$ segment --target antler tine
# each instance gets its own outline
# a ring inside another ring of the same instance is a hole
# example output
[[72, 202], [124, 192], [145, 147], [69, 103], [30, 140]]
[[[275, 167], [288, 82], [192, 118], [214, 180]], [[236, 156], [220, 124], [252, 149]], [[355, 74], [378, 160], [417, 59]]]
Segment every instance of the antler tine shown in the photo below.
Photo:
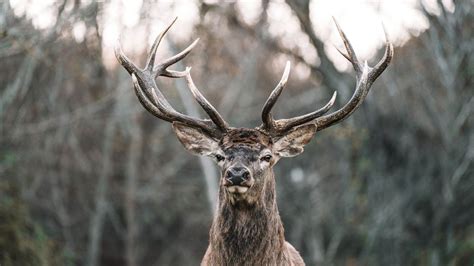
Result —
[[[386, 41], [385, 53], [382, 59], [378, 62], [374, 68], [370, 68], [365, 60], [364, 65], [361, 65], [357, 60], [356, 62], [355, 54], [349, 42], [335, 20], [334, 20], [340, 34], [345, 44], [347, 52], [349, 53], [349, 57], [357, 76], [357, 84], [353, 95], [349, 101], [341, 108], [333, 113], [316, 119], [315, 122], [318, 131], [331, 126], [343, 120], [351, 115], [361, 104], [367, 95], [373, 83], [387, 67], [393, 57], [393, 45], [389, 42], [386, 31], [384, 30]], [[343, 54], [346, 58], [348, 57]]]
[[189, 46], [179, 53], [167, 59], [157, 67], [160, 68], [164, 69], [163, 73], [160, 73], [161, 76], [164, 76], [172, 78], [180, 77], [184, 77], [187, 75], [186, 71], [177, 71], [167, 70], [167, 67], [171, 66], [185, 57], [190, 53], [192, 49], [196, 46], [200, 39], [198, 38], [191, 44]]
[[117, 41], [115, 45], [114, 50], [116, 57], [119, 62], [127, 71], [130, 75], [139, 71], [141, 70], [124, 54], [119, 41]]
[[229, 127], [228, 123], [226, 122], [218, 112], [208, 101], [202, 94], [195, 85], [192, 79], [190, 71], [191, 71], [191, 67], [187, 67], [185, 73], [186, 71], [186, 75], [185, 77], [189, 88], [194, 97], [210, 118], [223, 132], [227, 131]]
[[[156, 94], [154, 90], [151, 92], [154, 98], [153, 102], [157, 102], [160, 104], [155, 104], [151, 102], [147, 95], [145, 95], [136, 75], [132, 73], [132, 80], [134, 85], [134, 89], [138, 97], [140, 102], [144, 105], [145, 109], [146, 109], [157, 117], [168, 122], [174, 122], [176, 121], [184, 123], [193, 125], [199, 127], [208, 127], [208, 120], [195, 119], [186, 115], [180, 113], [176, 111], [172, 108], [167, 109]], [[212, 131], [205, 130], [209, 133], [212, 133]]]
[[350, 62], [351, 62], [351, 58], [339, 49], [338, 47], [334, 46], [335, 49], [344, 57]]
[[284, 89], [287, 82], [290, 70], [290, 63], [291, 62], [287, 61], [284, 72], [280, 81], [268, 98], [262, 110], [262, 119], [263, 123], [259, 128], [266, 131], [272, 135], [279, 136], [299, 125], [301, 125], [311, 121], [325, 114], [333, 105], [338, 92], [334, 92], [334, 93], [330, 100], [326, 105], [319, 109], [310, 113], [296, 117], [288, 119], [280, 119], [275, 121], [271, 113], [273, 107]]
[[289, 61], [287, 61], [281, 80], [272, 92], [265, 103], [261, 113], [263, 123], [262, 128], [262, 129], [270, 131], [270, 132], [275, 130], [275, 122], [271, 113], [271, 111], [276, 102], [281, 94], [287, 83], [290, 71], [290, 65], [291, 65]]
[[177, 16], [157, 37], [154, 42], [150, 50], [150, 54], [147, 61], [146, 69], [155, 73], [154, 75], [155, 77], [159, 76], [163, 76], [173, 78], [180, 78], [186, 76], [186, 71], [178, 71], [168, 70], [167, 68], [172, 65], [176, 63], [188, 55], [197, 44], [200, 38], [197, 39], [181, 52], [167, 59], [161, 63], [154, 69], [154, 63], [157, 49], [162, 40], [169, 30], [174, 24], [178, 18]]
[[362, 66], [358, 60], [354, 50], [350, 42], [347, 38], [344, 32], [340, 27], [336, 19], [333, 16], [333, 20], [342, 39], [344, 43], [348, 55], [346, 55], [339, 50], [340, 49], [337, 49], [345, 58], [351, 62], [356, 73], [360, 74]]
[[334, 104], [337, 96], [337, 92], [335, 91], [332, 96], [331, 98], [326, 105], [319, 109], [310, 113], [296, 117], [288, 119], [281, 119], [274, 122], [278, 125], [277, 126], [281, 132], [286, 132], [297, 126], [310, 122], [319, 117], [327, 113]]
[[360, 76], [356, 89], [353, 95], [349, 101], [341, 108], [333, 113], [316, 119], [315, 123], [317, 126], [317, 131], [319, 131], [341, 121], [351, 115], [363, 101], [368, 92], [369, 87], [368, 86], [368, 76], [369, 68], [366, 61], [362, 69], [362, 76]]
[[390, 63], [393, 57], [394, 52], [393, 49], [393, 45], [389, 42], [389, 38], [385, 28], [382, 23], [383, 32], [384, 30], [385, 42], [385, 49], [384, 54], [382, 58], [374, 67], [372, 71], [369, 75], [369, 79], [373, 81], [375, 81], [388, 66]]
[[186, 77], [190, 71], [178, 71], [168, 70], [167, 68], [184, 58], [195, 46], [198, 40], [195, 41], [181, 52], [160, 63], [155, 68], [155, 57], [157, 49], [160, 43], [165, 35], [176, 20], [175, 18], [155, 40], [150, 50], [150, 55], [148, 56], [147, 63], [144, 69], [140, 69], [127, 58], [121, 49], [119, 42], [115, 50], [116, 57], [122, 66], [131, 74], [136, 95], [143, 106], [151, 113], [157, 117], [168, 122], [180, 122], [201, 129], [212, 137], [218, 138], [227, 130], [227, 125], [212, 105], [198, 92], [196, 97], [195, 87], [190, 89], [193, 93], [200, 104], [210, 116], [212, 120], [206, 119], [194, 118], [176, 111], [170, 104], [156, 85], [155, 78], [159, 76], [164, 76], [174, 78]]
[[153, 71], [153, 70], [155, 59], [157, 49], [159, 46], [162, 40], [172, 26], [173, 26], [177, 19], [177, 17], [175, 17], [175, 19], [158, 35], [153, 44], [150, 50], [150, 54], [147, 60], [146, 69], [150, 70], [148, 71]]

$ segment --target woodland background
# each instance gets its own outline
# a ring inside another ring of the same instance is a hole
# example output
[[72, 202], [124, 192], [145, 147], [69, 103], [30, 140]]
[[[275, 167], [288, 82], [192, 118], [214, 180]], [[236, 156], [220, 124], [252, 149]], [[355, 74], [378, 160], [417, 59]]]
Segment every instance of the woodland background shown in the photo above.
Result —
[[[0, 8], [0, 265], [198, 265], [208, 244], [208, 232], [212, 216], [218, 172], [211, 162], [188, 154], [173, 135], [169, 124], [158, 120], [144, 110], [133, 93], [131, 79], [113, 58], [113, 49], [104, 47], [107, 7], [113, 3], [79, 0], [49, 1], [53, 24], [39, 28], [26, 14], [17, 14], [8, 0], [2, 0]], [[366, 101], [349, 120], [319, 133], [301, 156], [281, 161], [276, 167], [278, 203], [288, 239], [300, 252], [308, 265], [474, 265], [474, 2], [457, 0], [449, 10], [445, 1], [434, 2], [436, 9], [428, 8], [424, 1], [415, 4], [415, 9], [428, 26], [418, 32], [406, 30], [409, 38], [395, 43], [395, 59], [375, 84]], [[311, 111], [326, 102], [334, 90], [339, 91], [337, 106], [347, 101], [356, 85], [350, 68], [337, 68], [329, 51], [330, 44], [313, 29], [319, 21], [310, 15], [318, 6], [318, 0], [256, 1], [258, 14], [249, 20], [237, 2], [199, 2], [146, 1], [140, 2], [137, 27], [118, 26], [125, 53], [142, 65], [151, 40], [175, 15], [173, 9], [192, 8], [196, 18], [191, 24], [186, 17], [180, 18], [158, 54], [161, 59], [182, 49], [199, 36], [201, 42], [177, 69], [191, 64], [195, 82], [229, 122], [237, 126], [257, 126], [263, 102], [280, 78], [285, 61], [290, 60], [294, 66], [287, 89], [276, 107], [279, 118]], [[159, 85], [178, 110], [202, 116], [182, 80], [159, 80]], [[274, 4], [288, 11], [279, 19], [294, 22], [300, 42], [295, 46], [292, 33], [269, 34], [271, 21], [267, 12]], [[373, 65], [383, 51], [379, 49], [369, 56]], [[126, 44], [133, 38], [141, 45]], [[372, 26], [377, 27], [384, 36], [378, 20]], [[378, 1], [369, 1], [376, 11]], [[113, 13], [120, 19], [121, 8]], [[338, 33], [333, 25], [328, 31]], [[153, 25], [152, 18], [162, 23]]]

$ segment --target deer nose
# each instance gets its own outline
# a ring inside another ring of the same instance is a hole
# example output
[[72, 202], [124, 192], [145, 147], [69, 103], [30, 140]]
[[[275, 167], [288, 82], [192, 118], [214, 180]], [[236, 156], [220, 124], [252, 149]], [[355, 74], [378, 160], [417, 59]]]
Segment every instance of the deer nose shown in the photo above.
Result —
[[229, 186], [239, 186], [250, 179], [250, 174], [249, 170], [245, 167], [239, 166], [235, 166], [227, 170], [226, 174], [226, 178]]

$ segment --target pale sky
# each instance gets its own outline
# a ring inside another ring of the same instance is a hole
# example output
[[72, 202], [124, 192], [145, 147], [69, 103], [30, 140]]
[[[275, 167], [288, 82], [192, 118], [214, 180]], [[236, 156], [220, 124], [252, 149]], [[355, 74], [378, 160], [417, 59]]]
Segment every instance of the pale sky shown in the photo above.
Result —
[[[409, 39], [411, 35], [417, 35], [428, 28], [428, 22], [417, 9], [420, 0], [313, 0], [310, 7], [312, 20], [315, 31], [325, 41], [328, 54], [339, 70], [345, 70], [349, 67], [346, 61], [336, 50], [334, 46], [342, 47], [342, 43], [331, 17], [335, 17], [350, 39], [360, 59], [364, 60], [373, 57], [373, 53], [383, 45], [384, 39], [382, 21], [391, 40], [397, 47]], [[198, 1], [194, 0], [158, 1], [154, 10], [150, 10], [150, 28], [139, 24], [139, 14], [142, 4], [142, 0], [108, 0], [104, 5], [103, 15], [99, 21], [103, 36], [103, 57], [107, 65], [114, 64], [113, 48], [119, 37], [123, 47], [127, 54], [139, 53], [148, 48], [157, 34], [175, 17], [180, 17], [174, 27], [181, 30], [169, 33], [173, 39], [194, 39], [200, 36], [189, 36], [194, 33], [192, 25], [196, 24], [198, 17]], [[307, 40], [306, 36], [299, 31], [299, 25], [284, 0], [274, 0], [270, 3], [268, 14], [270, 25], [268, 30], [271, 35], [281, 37], [285, 46], [292, 47], [297, 46], [304, 52], [306, 59], [312, 62], [317, 62], [316, 53]], [[9, 0], [16, 15], [25, 15], [31, 19], [36, 28], [47, 28], [55, 22], [54, 8], [58, 3], [54, 0]], [[250, 24], [260, 16], [261, 4], [259, 0], [242, 0], [236, 3], [245, 21]], [[83, 40], [86, 28], [82, 21], [74, 25], [72, 34], [79, 43]], [[431, 12], [438, 12], [436, 0], [422, 0]], [[451, 12], [454, 8], [452, 0], [442, 0]]]

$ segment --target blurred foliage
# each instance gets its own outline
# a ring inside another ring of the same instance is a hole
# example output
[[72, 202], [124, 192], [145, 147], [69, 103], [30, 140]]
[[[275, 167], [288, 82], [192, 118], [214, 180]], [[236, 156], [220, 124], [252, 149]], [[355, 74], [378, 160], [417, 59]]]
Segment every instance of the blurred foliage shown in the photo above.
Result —
[[23, 201], [18, 198], [18, 191], [10, 184], [0, 182], [0, 229], [0, 264], [6, 266], [23, 265], [28, 266], [45, 265], [65, 265], [62, 255], [62, 252], [58, 244], [44, 232], [40, 225], [32, 221], [27, 207]]

